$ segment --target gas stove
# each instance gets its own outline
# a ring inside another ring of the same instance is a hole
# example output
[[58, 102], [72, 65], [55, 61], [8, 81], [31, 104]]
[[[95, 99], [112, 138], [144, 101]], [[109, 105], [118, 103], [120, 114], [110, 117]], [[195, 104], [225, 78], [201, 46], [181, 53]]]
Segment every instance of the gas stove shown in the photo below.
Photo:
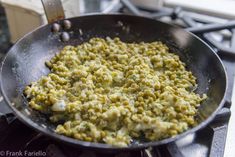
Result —
[[[79, 148], [75, 148], [56, 141], [37, 132], [26, 126], [17, 119], [5, 103], [2, 97], [0, 97], [1, 102], [0, 107], [0, 156], [31, 156], [64, 157], [72, 157], [76, 156], [81, 157], [133, 157], [131, 156], [140, 157], [217, 157], [223, 157], [224, 153], [229, 121], [231, 114], [233, 87], [235, 72], [235, 21], [229, 21], [227, 20], [191, 12], [185, 11], [180, 8], [168, 8], [162, 7], [158, 9], [152, 9], [141, 6], [136, 6], [127, 0], [115, 0], [100, 12], [105, 13], [123, 13], [144, 16], [176, 25], [194, 33], [209, 44], [217, 53], [224, 63], [228, 76], [228, 89], [224, 106], [217, 115], [215, 119], [205, 128], [195, 133], [169, 144], [140, 151], [125, 152], [117, 153], [96, 152]], [[8, 46], [3, 51], [1, 48], [1, 55], [7, 52]]]

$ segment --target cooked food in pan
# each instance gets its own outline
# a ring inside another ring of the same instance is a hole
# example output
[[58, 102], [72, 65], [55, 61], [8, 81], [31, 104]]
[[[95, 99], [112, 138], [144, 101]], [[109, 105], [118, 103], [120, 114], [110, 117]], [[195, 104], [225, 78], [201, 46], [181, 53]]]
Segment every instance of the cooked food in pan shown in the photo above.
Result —
[[158, 140], [174, 136], [196, 125], [195, 115], [200, 104], [206, 97], [206, 95], [200, 95], [195, 93], [193, 89], [197, 88], [196, 79], [190, 71], [186, 70], [185, 65], [176, 54], [170, 51], [168, 47], [159, 41], [148, 43], [126, 43], [117, 38], [112, 39], [93, 38], [89, 41], [77, 46], [67, 46], [59, 53], [45, 64], [50, 68], [51, 72], [37, 81], [26, 87], [24, 92], [29, 100], [29, 105], [34, 109], [51, 115], [50, 120], [56, 124], [59, 124], [56, 129], [56, 133], [71, 137], [76, 139], [85, 141], [106, 143], [112, 145], [122, 147], [128, 146], [133, 139]]

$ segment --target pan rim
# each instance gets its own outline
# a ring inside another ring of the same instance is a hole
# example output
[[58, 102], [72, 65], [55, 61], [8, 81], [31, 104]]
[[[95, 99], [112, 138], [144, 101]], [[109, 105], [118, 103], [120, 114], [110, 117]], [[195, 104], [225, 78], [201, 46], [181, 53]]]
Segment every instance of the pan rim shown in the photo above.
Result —
[[[166, 25], [167, 25], [173, 28], [179, 29], [186, 32], [190, 34], [200, 42], [206, 46], [217, 59], [219, 63], [223, 69], [223, 71], [225, 79], [225, 88], [222, 99], [221, 100], [218, 106], [214, 112], [204, 121], [195, 127], [191, 128], [186, 131], [179, 134], [174, 137], [167, 138], [159, 141], [153, 141], [142, 143], [138, 145], [132, 145], [125, 147], [116, 147], [108, 144], [91, 142], [82, 141], [61, 135], [60, 135], [45, 128], [44, 128], [25, 116], [13, 106], [12, 105], [5, 92], [2, 85], [3, 85], [2, 77], [3, 73], [3, 66], [7, 57], [16, 44], [17, 44], [22, 40], [26, 38], [27, 36], [40, 29], [51, 24], [47, 24], [43, 25], [28, 33], [18, 40], [10, 49], [7, 53], [2, 61], [2, 63], [0, 71], [0, 83], [2, 94], [4, 99], [17, 117], [22, 122], [31, 128], [47, 136], [51, 137], [56, 140], [58, 140], [64, 143], [93, 149], [97, 149], [117, 151], [126, 151], [131, 150], [144, 149], [150, 147], [157, 146], [170, 143], [171, 142], [175, 141], [195, 132], [207, 126], [215, 117], [218, 112], [222, 107], [225, 102], [225, 98], [227, 93], [228, 83], [227, 73], [223, 64], [221, 60], [215, 51], [204, 41], [192, 33], [177, 26], [159, 21], [159, 20], [152, 19], [148, 17], [132, 15], [121, 14], [119, 13], [111, 14], [91, 13], [93, 14], [88, 14], [80, 16], [79, 17], [100, 16], [126, 16], [138, 18], [142, 18], [150, 20], [154, 20]], [[68, 20], [78, 18], [78, 17], [74, 17], [72, 18], [68, 18]], [[58, 20], [61, 21], [63, 20]]]

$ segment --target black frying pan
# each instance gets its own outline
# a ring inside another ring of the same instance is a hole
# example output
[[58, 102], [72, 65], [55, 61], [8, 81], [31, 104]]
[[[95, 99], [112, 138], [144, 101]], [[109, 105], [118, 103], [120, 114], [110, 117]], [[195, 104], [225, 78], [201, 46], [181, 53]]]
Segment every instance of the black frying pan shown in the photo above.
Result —
[[[89, 148], [116, 150], [142, 149], [151, 146], [156, 146], [168, 143], [176, 140], [186, 135], [194, 132], [206, 126], [215, 116], [224, 103], [224, 97], [227, 85], [226, 80], [226, 74], [221, 61], [212, 49], [201, 40], [192, 34], [180, 28], [151, 19], [136, 16], [124, 15], [88, 15], [69, 19], [72, 25], [68, 32], [70, 36], [70, 40], [63, 43], [60, 39], [61, 32], [52, 34], [51, 30], [52, 24], [45, 25], [28, 34], [18, 41], [10, 50], [7, 54], [3, 62], [1, 72], [1, 87], [4, 98], [20, 120], [38, 131], [56, 139], [76, 146], [81, 146]], [[45, 116], [29, 108], [26, 101], [23, 97], [22, 91], [30, 82], [38, 80], [42, 76], [48, 74], [49, 70], [45, 65], [45, 61], [49, 60], [53, 56], [58, 52], [66, 45], [76, 45], [86, 41], [93, 37], [99, 37], [104, 38], [108, 36], [111, 37], [119, 37], [122, 41], [129, 42], [142, 42], [161, 41], [169, 46], [171, 50], [180, 56], [181, 60], [185, 62], [189, 71], [190, 69], [197, 78], [198, 86], [196, 93], [207, 93], [208, 99], [200, 106], [197, 118], [199, 122], [197, 126], [175, 137], [166, 139], [159, 141], [147, 142], [139, 141], [140, 144], [134, 143], [125, 148], [116, 148], [107, 144], [84, 142], [54, 133], [55, 125], [50, 122]], [[64, 20], [59, 20], [59, 25]]]

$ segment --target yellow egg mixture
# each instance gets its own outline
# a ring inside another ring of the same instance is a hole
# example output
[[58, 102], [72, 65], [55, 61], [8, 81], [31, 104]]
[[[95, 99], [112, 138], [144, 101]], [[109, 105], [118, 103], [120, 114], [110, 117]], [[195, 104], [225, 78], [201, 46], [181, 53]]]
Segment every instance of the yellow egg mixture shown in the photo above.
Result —
[[77, 46], [67, 46], [59, 53], [45, 64], [50, 68], [51, 72], [25, 88], [24, 92], [28, 99], [30, 107], [34, 109], [42, 112], [51, 114], [50, 121], [60, 123], [55, 130], [56, 133], [71, 137], [79, 140], [105, 143], [120, 147], [124, 147], [129, 145], [133, 139], [144, 138], [151, 141], [158, 140], [174, 136], [196, 125], [195, 115], [197, 114], [197, 109], [202, 101], [206, 98], [205, 94], [201, 96], [192, 91], [197, 87], [196, 79], [191, 72], [186, 70], [185, 65], [176, 54], [170, 52], [168, 47], [159, 41], [148, 43], [127, 43], [123, 42], [118, 38], [110, 39], [108, 36], [106, 39], [98, 38], [92, 38], [89, 41]]

